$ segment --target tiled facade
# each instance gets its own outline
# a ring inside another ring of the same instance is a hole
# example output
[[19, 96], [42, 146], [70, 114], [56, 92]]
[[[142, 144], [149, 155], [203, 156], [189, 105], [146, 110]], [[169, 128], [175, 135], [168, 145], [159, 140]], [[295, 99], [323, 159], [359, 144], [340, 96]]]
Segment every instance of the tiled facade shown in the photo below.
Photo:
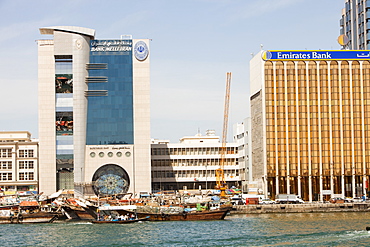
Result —
[[[260, 166], [262, 170], [256, 174], [264, 184], [263, 191], [274, 199], [277, 194], [297, 194], [307, 201], [323, 201], [334, 195], [339, 195], [349, 197], [361, 196], [367, 193], [370, 170], [370, 133], [368, 128], [370, 121], [370, 87], [367, 83], [370, 79], [370, 61], [359, 53], [358, 59], [287, 59], [263, 60], [260, 53], [251, 60], [251, 92], [252, 134], [252, 139], [259, 139], [252, 143], [253, 152], [253, 166]], [[343, 50], [341, 54], [344, 58], [348, 52]], [[288, 54], [293, 54], [294, 52], [284, 51]]]

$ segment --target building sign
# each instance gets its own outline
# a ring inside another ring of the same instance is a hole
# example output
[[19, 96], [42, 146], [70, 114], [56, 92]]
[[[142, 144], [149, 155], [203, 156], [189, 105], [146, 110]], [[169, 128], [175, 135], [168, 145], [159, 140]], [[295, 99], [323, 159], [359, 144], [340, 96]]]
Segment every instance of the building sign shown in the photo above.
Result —
[[319, 50], [315, 51], [264, 51], [262, 54], [262, 59], [265, 61], [274, 61], [295, 60], [370, 60], [370, 51], [366, 50], [358, 51], [360, 50], [346, 50], [328, 51]]
[[322, 194], [325, 195], [331, 195], [332, 193], [332, 191], [330, 190], [322, 190]]
[[119, 52], [132, 51], [132, 40], [92, 40], [90, 44], [90, 51], [93, 52]]

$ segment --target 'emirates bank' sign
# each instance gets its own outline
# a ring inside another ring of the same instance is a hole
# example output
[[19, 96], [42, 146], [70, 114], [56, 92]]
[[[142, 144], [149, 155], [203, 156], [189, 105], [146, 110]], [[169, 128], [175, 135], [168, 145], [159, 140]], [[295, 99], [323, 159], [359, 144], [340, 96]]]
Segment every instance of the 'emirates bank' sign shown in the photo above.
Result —
[[262, 59], [266, 61], [270, 61], [293, 60], [370, 60], [370, 51], [363, 50], [359, 51], [350, 50], [350, 51], [345, 50], [335, 51], [326, 51], [319, 50], [315, 51], [264, 51], [262, 54]]

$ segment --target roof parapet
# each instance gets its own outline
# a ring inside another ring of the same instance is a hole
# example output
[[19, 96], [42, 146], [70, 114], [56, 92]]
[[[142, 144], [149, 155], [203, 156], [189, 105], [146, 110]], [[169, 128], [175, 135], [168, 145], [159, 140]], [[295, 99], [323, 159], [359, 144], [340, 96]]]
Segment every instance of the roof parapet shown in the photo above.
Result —
[[49, 35], [53, 35], [54, 33], [54, 31], [59, 31], [73, 33], [89, 36], [89, 37], [94, 38], [95, 34], [95, 30], [93, 29], [81, 27], [73, 26], [54, 26], [50, 27], [47, 27], [39, 28], [41, 34]]

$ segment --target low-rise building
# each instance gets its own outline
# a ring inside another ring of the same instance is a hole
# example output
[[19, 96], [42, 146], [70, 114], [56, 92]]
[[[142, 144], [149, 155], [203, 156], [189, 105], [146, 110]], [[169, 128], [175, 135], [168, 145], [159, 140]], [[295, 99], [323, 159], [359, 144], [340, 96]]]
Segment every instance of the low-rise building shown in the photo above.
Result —
[[31, 133], [27, 131], [2, 131], [0, 134], [0, 184], [1, 192], [6, 195], [17, 194], [15, 193], [22, 194], [38, 193], [38, 140], [34, 139], [31, 139]]
[[[194, 136], [187, 136], [180, 139], [180, 143], [170, 143], [166, 140], [152, 140], [151, 151], [152, 181], [152, 185], [153, 191], [164, 190], [210, 190], [215, 188], [216, 182], [216, 169], [220, 168], [220, 150], [222, 146], [220, 139], [213, 130], [208, 130], [205, 136], [198, 134]], [[224, 170], [225, 178], [229, 188], [233, 186], [237, 187], [241, 187], [241, 174], [244, 174], [244, 168], [241, 168], [238, 163], [238, 145], [235, 143], [226, 143], [227, 150], [225, 156]]]

